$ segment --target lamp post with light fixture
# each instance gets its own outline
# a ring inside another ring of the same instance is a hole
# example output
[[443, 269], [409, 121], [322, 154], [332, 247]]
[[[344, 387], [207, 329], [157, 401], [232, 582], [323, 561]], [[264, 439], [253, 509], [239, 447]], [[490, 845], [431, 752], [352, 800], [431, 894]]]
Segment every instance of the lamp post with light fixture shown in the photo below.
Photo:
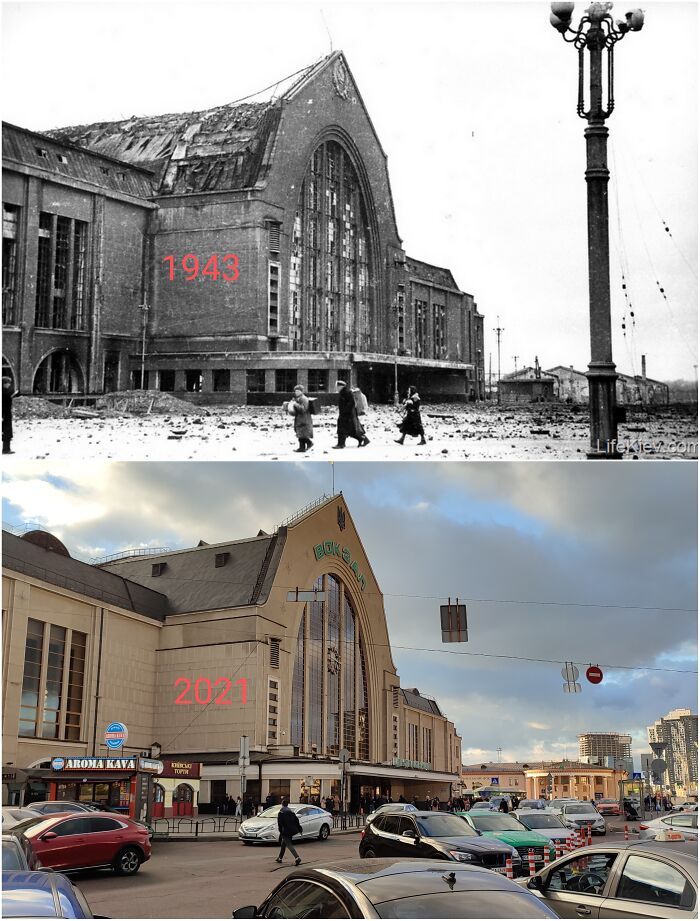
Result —
[[[604, 121], [612, 114], [614, 106], [613, 83], [613, 53], [615, 44], [629, 32], [641, 31], [644, 23], [644, 13], [638, 9], [626, 13], [626, 19], [614, 21], [610, 13], [613, 4], [609, 2], [593, 2], [586, 10], [577, 28], [570, 28], [574, 7], [573, 2], [552, 2], [550, 24], [570, 43], [577, 48], [579, 60], [578, 96], [577, 113], [589, 123], [585, 130], [587, 161], [586, 171], [588, 214], [589, 296], [591, 359], [588, 368], [591, 444], [588, 458], [616, 459], [621, 456], [617, 448], [616, 371], [612, 356], [609, 259], [607, 138], [609, 133]], [[585, 50], [589, 51], [589, 77], [588, 110], [585, 98]], [[603, 93], [607, 81], [607, 94]]]

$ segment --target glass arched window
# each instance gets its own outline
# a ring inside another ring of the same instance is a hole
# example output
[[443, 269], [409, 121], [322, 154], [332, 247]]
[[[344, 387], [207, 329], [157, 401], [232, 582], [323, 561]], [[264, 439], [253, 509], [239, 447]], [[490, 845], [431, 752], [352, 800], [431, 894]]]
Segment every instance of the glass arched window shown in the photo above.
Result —
[[[316, 580], [314, 587], [326, 593], [326, 602], [309, 602], [298, 630], [292, 685], [291, 718], [291, 741], [301, 752], [337, 755], [341, 747], [348, 748], [353, 759], [370, 760], [369, 734], [370, 724], [368, 682], [364, 643], [352, 602], [342, 583], [333, 575], [325, 575]], [[326, 705], [324, 709], [324, 687]]]
[[326, 141], [315, 150], [303, 181], [292, 234], [289, 304], [289, 336], [291, 350], [330, 351], [369, 351], [371, 341], [370, 328], [373, 282], [371, 239], [367, 208], [355, 168], [347, 151], [337, 141]]

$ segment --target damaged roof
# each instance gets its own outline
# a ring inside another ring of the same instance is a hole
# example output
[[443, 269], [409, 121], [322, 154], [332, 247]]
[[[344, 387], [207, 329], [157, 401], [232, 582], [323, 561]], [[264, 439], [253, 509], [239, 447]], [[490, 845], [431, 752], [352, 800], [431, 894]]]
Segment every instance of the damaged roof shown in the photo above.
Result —
[[163, 195], [246, 189], [262, 185], [268, 174], [284, 100], [290, 98], [308, 80], [341, 53], [336, 52], [258, 93], [238, 101], [202, 111], [130, 118], [123, 120], [60, 128], [45, 132], [50, 137], [67, 141], [100, 154], [149, 169], [154, 173], [153, 194]]
[[450, 270], [423, 262], [407, 256], [406, 262], [410, 275], [420, 281], [450, 289], [461, 293]]

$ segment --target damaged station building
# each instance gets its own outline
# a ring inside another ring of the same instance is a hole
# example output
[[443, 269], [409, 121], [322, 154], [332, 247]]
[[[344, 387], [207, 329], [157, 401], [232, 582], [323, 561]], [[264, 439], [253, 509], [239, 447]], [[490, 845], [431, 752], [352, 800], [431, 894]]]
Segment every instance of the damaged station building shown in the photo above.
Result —
[[3, 369], [22, 393], [92, 394], [146, 387], [205, 402], [275, 403], [298, 382], [315, 394], [334, 393], [336, 379], [349, 379], [376, 402], [391, 399], [396, 367], [399, 390], [415, 383], [424, 397], [458, 401], [484, 398], [483, 319], [472, 296], [459, 288], [450, 270], [407, 257], [397, 227], [385, 153], [342, 53], [336, 52], [276, 85], [273, 97], [260, 102], [262, 94], [209, 110], [63, 128], [39, 134], [6, 123], [3, 134]]
[[[403, 687], [392, 657], [382, 593], [342, 494], [320, 499], [269, 533], [213, 545], [202, 541], [190, 549], [128, 552], [91, 564], [72, 558], [61, 542], [45, 531], [3, 535], [3, 800], [17, 803], [65, 798], [102, 802], [138, 815], [138, 779], [157, 757], [166, 768], [155, 778], [149, 814], [166, 816], [210, 812], [242, 792], [238, 762], [240, 736], [248, 736], [250, 762], [245, 793], [257, 804], [268, 796], [315, 799], [344, 794], [349, 808], [356, 812], [363, 796], [439, 798], [443, 803], [460, 791], [462, 738], [436, 702], [413, 687]], [[121, 763], [107, 757], [106, 732], [115, 719], [128, 730]], [[344, 748], [350, 761], [340, 763]]]

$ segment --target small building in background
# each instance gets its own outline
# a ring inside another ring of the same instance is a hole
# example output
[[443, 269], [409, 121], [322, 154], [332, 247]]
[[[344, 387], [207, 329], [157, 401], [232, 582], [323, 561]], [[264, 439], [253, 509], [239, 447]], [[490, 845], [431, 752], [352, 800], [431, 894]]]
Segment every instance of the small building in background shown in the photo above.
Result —
[[531, 403], [552, 402], [557, 398], [558, 378], [550, 372], [542, 370], [536, 357], [534, 366], [526, 366], [510, 374], [503, 375], [499, 382], [499, 387], [502, 403]]

